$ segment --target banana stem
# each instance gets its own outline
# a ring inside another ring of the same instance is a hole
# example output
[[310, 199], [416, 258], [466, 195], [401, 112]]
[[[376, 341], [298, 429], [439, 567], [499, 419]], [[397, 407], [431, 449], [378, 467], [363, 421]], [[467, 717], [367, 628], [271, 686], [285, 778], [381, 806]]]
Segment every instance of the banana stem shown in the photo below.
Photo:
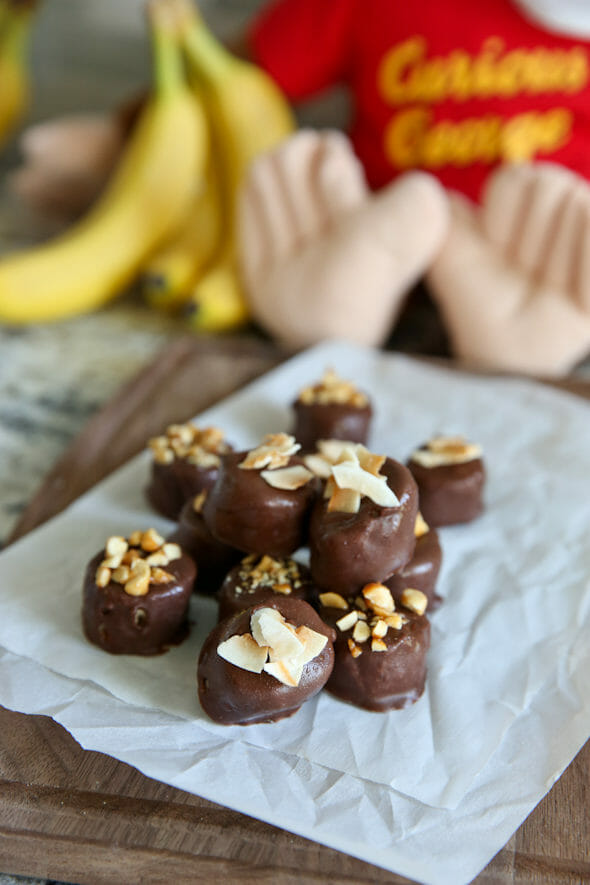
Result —
[[185, 83], [185, 74], [178, 43], [178, 23], [174, 8], [167, 0], [152, 0], [148, 7], [148, 18], [152, 35], [154, 66], [154, 84], [156, 93], [162, 97], [175, 92]]
[[215, 79], [226, 70], [233, 58], [207, 27], [196, 7], [188, 0], [176, 0], [179, 13], [181, 37], [187, 57], [195, 73], [200, 77], [207, 81]]

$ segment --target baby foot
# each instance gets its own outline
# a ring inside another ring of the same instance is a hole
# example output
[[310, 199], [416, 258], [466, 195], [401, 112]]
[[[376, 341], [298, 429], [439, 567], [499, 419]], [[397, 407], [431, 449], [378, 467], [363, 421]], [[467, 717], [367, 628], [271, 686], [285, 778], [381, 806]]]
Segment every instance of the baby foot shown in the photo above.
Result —
[[457, 195], [451, 199], [451, 232], [428, 273], [428, 281], [447, 328], [455, 354], [465, 360], [491, 368], [556, 376], [566, 373], [590, 351], [590, 186], [584, 179], [560, 166], [549, 164], [524, 164], [500, 168], [490, 179], [480, 209]]
[[296, 133], [275, 150], [258, 158], [251, 168], [241, 195], [238, 214], [238, 238], [242, 272], [253, 316], [273, 337], [290, 346], [307, 346], [328, 337], [340, 337], [369, 345], [379, 345], [387, 338], [400, 311], [404, 297], [429, 264], [446, 234], [448, 215], [446, 196], [437, 181], [424, 173], [410, 173], [375, 195], [369, 193], [361, 167], [347, 138], [339, 132], [303, 131]]

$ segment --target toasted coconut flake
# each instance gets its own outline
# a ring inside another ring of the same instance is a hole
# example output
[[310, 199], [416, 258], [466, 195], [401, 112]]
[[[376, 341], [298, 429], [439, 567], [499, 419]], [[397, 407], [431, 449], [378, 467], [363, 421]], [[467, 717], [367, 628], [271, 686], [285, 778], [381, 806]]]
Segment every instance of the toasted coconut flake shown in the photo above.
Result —
[[375, 503], [383, 507], [398, 507], [400, 503], [392, 489], [388, 486], [386, 477], [374, 475], [353, 462], [342, 462], [332, 467], [332, 474], [337, 484], [340, 489], [351, 489], [370, 498]]
[[404, 607], [419, 615], [423, 615], [426, 610], [428, 603], [428, 598], [422, 591], [412, 588], [405, 588], [401, 595], [401, 602]]
[[299, 658], [300, 663], [305, 664], [312, 660], [324, 650], [328, 640], [326, 636], [304, 625], [300, 625], [296, 630], [296, 636], [303, 646], [303, 650]]
[[303, 460], [305, 465], [310, 472], [321, 479], [328, 479], [331, 474], [331, 463], [321, 455], [316, 453], [303, 456]]
[[217, 647], [217, 654], [229, 663], [246, 670], [256, 673], [261, 673], [267, 660], [268, 654], [268, 649], [259, 645], [248, 632], [245, 634], [231, 636]]
[[303, 647], [301, 642], [294, 633], [288, 627], [282, 615], [275, 609], [267, 607], [256, 610], [252, 615], [250, 622], [252, 635], [259, 645], [269, 647], [271, 660], [277, 661], [292, 658], [296, 659], [301, 653]]
[[361, 500], [361, 496], [358, 491], [345, 488], [336, 488], [330, 497], [327, 508], [328, 512], [341, 512], [354, 514], [359, 512]]
[[296, 687], [299, 683], [303, 669], [303, 664], [298, 661], [294, 661], [287, 659], [281, 659], [264, 664], [264, 671], [275, 678], [282, 683], [290, 687]]
[[340, 594], [333, 592], [319, 593], [319, 599], [321, 606], [335, 608], [344, 610], [348, 610], [349, 606], [345, 599]]
[[261, 477], [272, 487], [282, 490], [294, 491], [306, 485], [313, 477], [313, 473], [302, 465], [291, 465], [293, 466], [269, 470], [262, 470]]
[[363, 470], [374, 476], [379, 476], [381, 468], [384, 464], [386, 460], [386, 455], [380, 455], [369, 452], [364, 446], [358, 446], [357, 453], [359, 463]]
[[432, 468], [442, 466], [449, 466], [468, 462], [480, 458], [482, 454], [482, 447], [478, 444], [470, 443], [462, 437], [453, 437], [437, 436], [428, 441], [425, 446], [417, 449], [411, 455], [411, 460], [426, 468]]
[[322, 457], [332, 464], [336, 464], [341, 458], [345, 457], [352, 458], [356, 456], [356, 452], [359, 444], [348, 441], [332, 439], [325, 439], [317, 441], [317, 448]]
[[242, 469], [260, 469], [265, 468], [274, 469], [287, 466], [291, 456], [300, 449], [300, 444], [296, 443], [294, 437], [284, 433], [266, 435], [261, 445], [249, 451], [244, 459], [238, 466]]

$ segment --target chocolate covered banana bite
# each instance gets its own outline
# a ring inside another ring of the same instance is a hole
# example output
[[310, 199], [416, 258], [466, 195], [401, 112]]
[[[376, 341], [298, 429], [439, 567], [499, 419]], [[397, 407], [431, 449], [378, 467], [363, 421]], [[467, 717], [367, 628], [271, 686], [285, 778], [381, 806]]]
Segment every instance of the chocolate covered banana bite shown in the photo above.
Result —
[[427, 600], [423, 592], [413, 589], [404, 591], [401, 605], [397, 608], [389, 589], [381, 583], [372, 582], [366, 585], [358, 596], [352, 600], [332, 591], [319, 595], [320, 613], [323, 620], [337, 631], [334, 668], [325, 689], [333, 695], [358, 707], [377, 712], [403, 708], [412, 704], [423, 694], [427, 670], [427, 653], [430, 642], [430, 625], [425, 615]]
[[428, 524], [433, 528], [468, 522], [478, 516], [483, 508], [483, 493], [485, 481], [485, 472], [480, 445], [469, 442], [462, 437], [436, 436], [412, 452], [407, 464], [418, 486], [420, 510]]
[[320, 439], [336, 439], [367, 444], [372, 414], [372, 407], [368, 395], [357, 388], [354, 384], [339, 377], [332, 369], [326, 371], [320, 381], [301, 390], [292, 405], [295, 418], [293, 434], [304, 451], [311, 451]]
[[194, 589], [196, 593], [207, 596], [215, 596], [229, 570], [243, 557], [241, 552], [214, 537], [205, 523], [202, 511], [208, 492], [204, 490], [187, 501], [181, 510], [176, 530], [169, 535], [167, 540], [177, 544], [195, 560], [198, 570]]
[[416, 545], [412, 558], [402, 569], [382, 582], [391, 590], [395, 603], [401, 602], [403, 591], [407, 588], [417, 589], [424, 593], [428, 601], [428, 611], [432, 612], [436, 610], [443, 600], [436, 592], [436, 585], [442, 561], [442, 551], [438, 533], [428, 526], [419, 511], [416, 521], [414, 533], [416, 538]]
[[155, 655], [178, 643], [187, 634], [189, 602], [196, 574], [195, 562], [176, 544], [168, 543], [153, 529], [133, 532], [129, 537], [111, 536], [104, 547], [88, 564], [84, 578], [82, 617], [84, 631], [90, 642], [113, 654]]
[[275, 596], [285, 596], [303, 599], [313, 604], [316, 595], [309, 570], [306, 566], [290, 558], [276, 559], [267, 555], [251, 554], [244, 558], [228, 572], [218, 593], [219, 615], [220, 620]]
[[185, 502], [199, 493], [212, 487], [217, 477], [222, 457], [233, 449], [225, 440], [222, 430], [215, 427], [208, 427], [201, 429], [189, 422], [185, 424], [174, 424], [169, 426], [163, 435], [151, 439], [148, 444], [153, 456], [149, 483], [146, 489], [146, 495], [151, 506], [158, 512], [172, 520], [177, 520]]
[[300, 447], [291, 436], [284, 433], [268, 434], [259, 446], [249, 451], [233, 453], [225, 456], [220, 466], [219, 475], [204, 504], [203, 515], [212, 534], [221, 541], [246, 553], [266, 554], [278, 558], [291, 556], [306, 540], [308, 516], [317, 492], [318, 484], [314, 475], [296, 454]]
[[313, 580], [320, 589], [353, 594], [371, 580], [384, 580], [405, 566], [411, 559], [415, 546], [414, 528], [418, 507], [417, 487], [408, 469], [393, 459], [371, 453], [363, 445], [345, 446], [337, 463], [331, 466], [331, 476], [326, 482], [322, 498], [318, 499], [312, 512], [309, 531], [310, 565]]
[[324, 687], [332, 671], [334, 660], [333, 642], [336, 632], [324, 623], [314, 609], [302, 599], [282, 597], [267, 600], [221, 621], [205, 640], [198, 662], [197, 679], [199, 700], [205, 713], [217, 723], [231, 725], [245, 725], [262, 722], [272, 722], [290, 716]]

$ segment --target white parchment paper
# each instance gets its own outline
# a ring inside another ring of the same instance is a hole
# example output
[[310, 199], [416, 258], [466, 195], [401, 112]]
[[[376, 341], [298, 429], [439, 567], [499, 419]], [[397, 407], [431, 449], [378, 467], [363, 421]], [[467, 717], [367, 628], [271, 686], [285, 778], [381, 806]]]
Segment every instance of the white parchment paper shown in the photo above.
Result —
[[585, 677], [590, 661], [590, 546], [586, 540], [590, 516], [589, 451], [590, 409], [585, 402], [526, 381], [473, 377], [423, 365], [409, 359], [333, 341], [306, 352], [199, 417], [198, 423], [217, 423], [240, 448], [258, 442], [264, 433], [290, 428], [289, 404], [299, 390], [330, 366], [371, 393], [376, 413], [370, 448], [403, 460], [412, 448], [436, 432], [460, 433], [483, 444], [488, 476], [485, 514], [472, 524], [440, 530], [444, 561], [438, 590], [447, 600], [433, 618], [427, 691], [411, 709], [380, 715], [358, 710], [322, 693], [288, 720], [270, 725], [229, 728], [215, 725], [201, 713], [196, 695], [196, 661], [201, 641], [216, 620], [214, 602], [194, 598], [195, 627], [185, 644], [153, 659], [109, 656], [86, 642], [80, 628], [81, 578], [86, 563], [108, 536], [154, 525], [165, 533], [173, 526], [150, 512], [143, 497], [150, 457], [135, 458], [58, 517], [0, 555], [0, 644], [3, 649], [0, 702], [13, 709], [52, 714], [87, 748], [99, 749], [136, 766], [145, 773], [424, 882], [466, 882], [492, 857], [564, 769], [590, 733], [590, 687]]

